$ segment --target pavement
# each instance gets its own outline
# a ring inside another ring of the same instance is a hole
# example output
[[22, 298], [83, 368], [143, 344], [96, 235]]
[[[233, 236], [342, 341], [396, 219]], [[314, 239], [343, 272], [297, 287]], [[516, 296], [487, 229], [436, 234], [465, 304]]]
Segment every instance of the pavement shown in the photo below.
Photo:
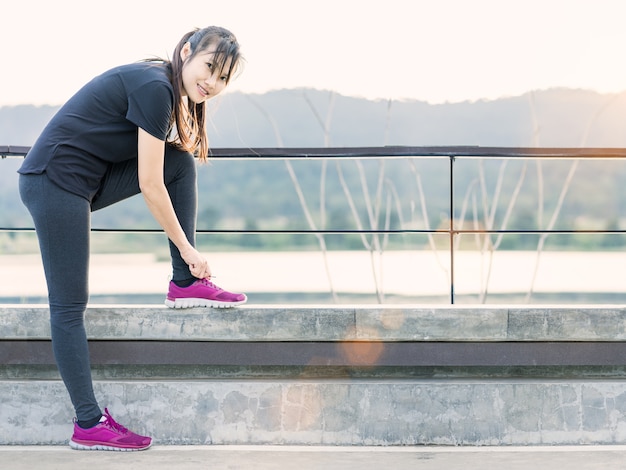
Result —
[[503, 447], [369, 447], [365, 446], [343, 447], [321, 446], [261, 446], [218, 445], [214, 446], [156, 446], [146, 451], [128, 452], [76, 451], [64, 446], [0, 446], [0, 468], [4, 470], [28, 470], [69, 469], [80, 468], [92, 470], [108, 469], [159, 470], [186, 469], [246, 469], [260, 470], [277, 469], [316, 470], [378, 470], [385, 469], [464, 470], [481, 469], [532, 470], [555, 469], [580, 470], [596, 469], [601, 470], [626, 469], [626, 446], [587, 446]]

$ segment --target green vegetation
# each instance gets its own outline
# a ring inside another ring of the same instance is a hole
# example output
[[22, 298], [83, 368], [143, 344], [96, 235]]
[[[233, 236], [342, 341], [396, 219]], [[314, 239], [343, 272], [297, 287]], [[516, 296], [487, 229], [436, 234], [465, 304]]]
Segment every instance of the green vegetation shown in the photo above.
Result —
[[[209, 250], [320, 250], [320, 237], [300, 232], [316, 229], [341, 232], [322, 236], [326, 249], [419, 249], [429, 246], [428, 237], [410, 231], [448, 230], [452, 216], [455, 229], [529, 231], [550, 229], [555, 231], [590, 230], [626, 230], [626, 160], [505, 160], [455, 159], [454, 215], [450, 215], [449, 159], [416, 158], [412, 159], [377, 159], [293, 160], [288, 163], [280, 159], [216, 160], [199, 168], [199, 245]], [[535, 93], [532, 100], [525, 96], [493, 101], [432, 106], [418, 102], [388, 103], [355, 99], [313, 90], [291, 90], [258, 95], [228, 94], [213, 110], [213, 122], [209, 130], [213, 147], [288, 147], [413, 145], [558, 146], [626, 147], [626, 135], [621, 124], [626, 118], [626, 104], [618, 102], [622, 97], [569, 90], [555, 90]], [[459, 249], [535, 250], [541, 244], [549, 250], [624, 250], [626, 234], [551, 233], [542, 243], [540, 234], [509, 233], [476, 236], [464, 233], [456, 242]], [[55, 107], [26, 107], [0, 108], [0, 145], [31, 145]], [[16, 171], [20, 159], [0, 160], [0, 228], [29, 228], [32, 223], [18, 196]], [[140, 196], [93, 214], [93, 228], [137, 230], [158, 229]], [[94, 252], [125, 252], [152, 251], [167, 257], [167, 245], [162, 234], [100, 233], [94, 236]], [[32, 234], [0, 232], [1, 253], [36, 251]], [[386, 230], [407, 231], [389, 236], [351, 233], [360, 230]], [[437, 246], [449, 247], [446, 234], [434, 237]], [[532, 129], [531, 109], [539, 128]], [[285, 233], [264, 233], [273, 230]]]

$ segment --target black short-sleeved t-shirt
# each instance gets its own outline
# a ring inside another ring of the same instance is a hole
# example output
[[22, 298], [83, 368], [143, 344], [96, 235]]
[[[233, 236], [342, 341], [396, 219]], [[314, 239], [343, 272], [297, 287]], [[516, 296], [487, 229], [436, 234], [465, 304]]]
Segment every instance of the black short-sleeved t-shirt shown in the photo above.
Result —
[[40, 174], [46, 172], [50, 179], [63, 189], [91, 200], [98, 190], [109, 165], [137, 157], [137, 131], [139, 127], [155, 137], [165, 141], [168, 133], [173, 106], [173, 90], [164, 65], [160, 63], [143, 62], [118, 67], [108, 71], [90, 81], [71, 98], [49, 122], [27, 155], [18, 173], [25, 174]]

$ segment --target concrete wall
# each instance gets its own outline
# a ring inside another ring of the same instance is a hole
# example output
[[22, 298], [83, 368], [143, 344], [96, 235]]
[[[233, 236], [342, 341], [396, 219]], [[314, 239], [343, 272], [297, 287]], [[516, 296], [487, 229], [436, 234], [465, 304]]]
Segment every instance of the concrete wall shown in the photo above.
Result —
[[[350, 357], [341, 365], [310, 364], [265, 366], [238, 364], [216, 364], [208, 358], [188, 364], [168, 364], [167, 357], [154, 364], [101, 363], [94, 366], [95, 390], [101, 404], [130, 429], [152, 435], [159, 444], [464, 445], [589, 444], [626, 444], [626, 369], [620, 356], [578, 365], [571, 357], [555, 356], [554, 364], [519, 363], [518, 358], [497, 358], [500, 365], [450, 365], [449, 357], [442, 353], [438, 364], [424, 366], [420, 357], [404, 359], [405, 365], [350, 363]], [[441, 348], [464, 342], [483, 351], [483, 347], [523, 344], [531, 348], [572, 347], [609, 347], [620, 348], [626, 331], [625, 309], [618, 307], [515, 307], [430, 308], [406, 307], [249, 307], [226, 311], [205, 310], [173, 311], [151, 306], [140, 307], [104, 306], [90, 308], [87, 317], [91, 339], [106, 339], [112, 348], [118, 341], [136, 338], [140, 347], [160, 339], [178, 342], [233, 342], [240, 345], [261, 340], [268, 348], [296, 342], [332, 345], [349, 339], [366, 348], [389, 344], [430, 345]], [[31, 344], [47, 339], [47, 313], [44, 307], [10, 306], [0, 308], [0, 444], [65, 444], [71, 434], [73, 413], [67, 394], [49, 358], [16, 360], [2, 345]]]

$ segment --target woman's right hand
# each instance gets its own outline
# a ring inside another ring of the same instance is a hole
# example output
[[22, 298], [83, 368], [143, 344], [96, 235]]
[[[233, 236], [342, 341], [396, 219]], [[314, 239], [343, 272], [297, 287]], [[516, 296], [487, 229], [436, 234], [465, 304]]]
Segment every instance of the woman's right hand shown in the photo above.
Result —
[[188, 264], [191, 274], [195, 277], [199, 279], [211, 278], [211, 271], [207, 261], [205, 257], [200, 254], [195, 248], [191, 247], [180, 254], [181, 256], [186, 263]]

